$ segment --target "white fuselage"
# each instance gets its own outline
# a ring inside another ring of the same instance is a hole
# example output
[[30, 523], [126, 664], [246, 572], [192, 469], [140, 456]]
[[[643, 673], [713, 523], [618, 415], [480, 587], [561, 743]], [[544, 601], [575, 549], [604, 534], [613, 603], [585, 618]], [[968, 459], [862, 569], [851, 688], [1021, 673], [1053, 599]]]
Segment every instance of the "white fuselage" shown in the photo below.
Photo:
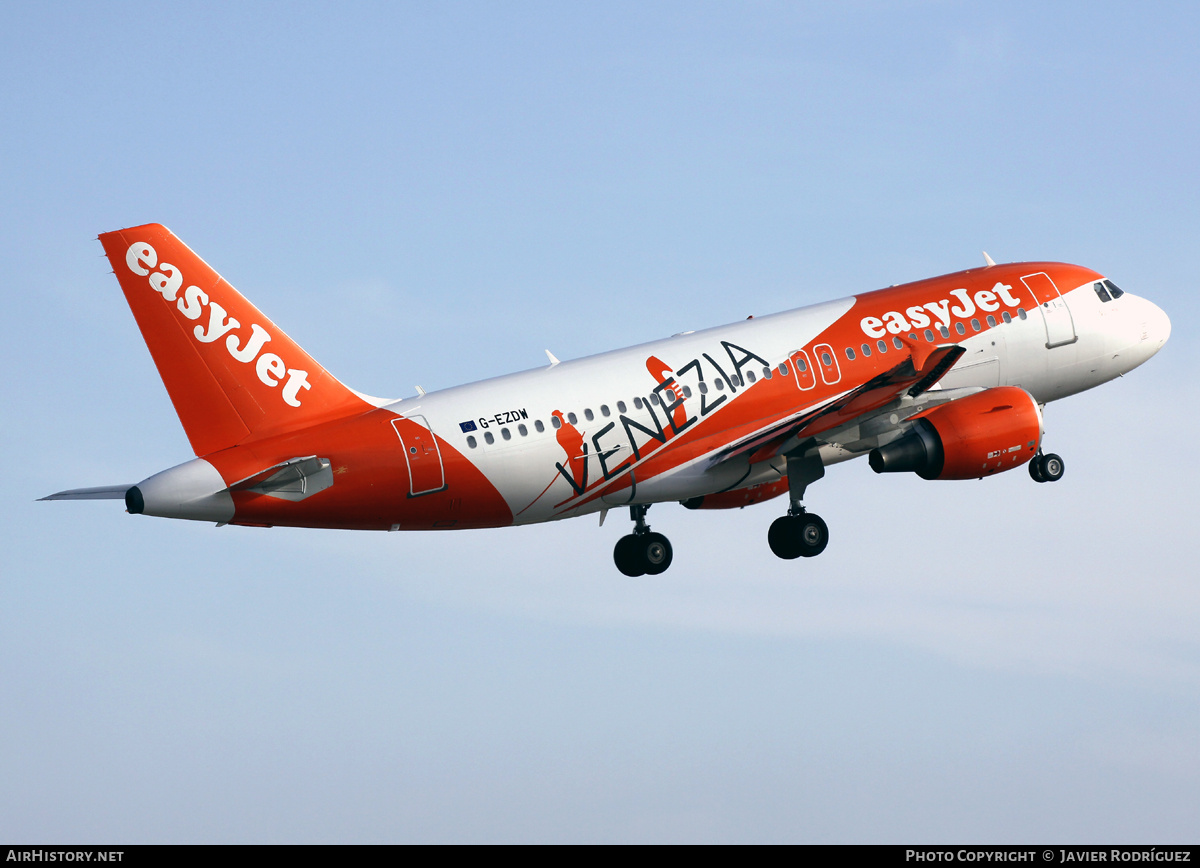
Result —
[[[849, 314], [858, 300], [853, 297], [745, 321], [435, 392], [387, 405], [387, 409], [411, 418], [420, 415], [437, 435], [448, 440], [475, 464], [502, 494], [514, 512], [514, 523], [529, 523], [593, 512], [630, 500], [627, 493], [616, 500], [597, 497], [565, 510], [553, 508], [559, 498], [536, 502], [566, 457], [551, 422], [555, 410], [572, 419], [588, 448], [588, 473], [601, 473], [600, 454], [609, 453], [612, 463], [631, 453], [642, 430], [619, 425], [621, 415], [653, 431], [663, 426], [663, 405], [654, 388], [662, 378], [647, 372], [647, 358], [657, 358], [690, 393], [685, 405], [699, 404], [703, 387], [713, 416], [729, 411], [738, 390], [736, 363], [745, 350], [767, 362], [749, 361], [740, 370], [743, 389], [747, 369], [761, 382], [764, 366], [776, 376], [795, 348], [806, 346]], [[1157, 305], [1130, 294], [1102, 303], [1090, 282], [1062, 294], [1067, 306], [1061, 328], [1070, 328], [1069, 334], [1048, 332], [1046, 320], [1037, 308], [1012, 315], [1010, 321], [957, 341], [967, 352], [935, 387], [943, 389], [1013, 385], [1026, 389], [1042, 404], [1097, 386], [1142, 364], [1164, 344], [1169, 334], [1169, 321]], [[700, 468], [690, 475], [684, 466], [659, 482], [639, 485], [635, 503], [700, 496], [759, 479], [734, 466], [714, 475], [700, 454], [692, 463]], [[859, 383], [852, 360], [835, 344], [837, 370], [829, 378], [841, 377], [847, 389]], [[826, 464], [864, 454], [830, 448], [823, 453]], [[1062, 343], [1047, 347], [1053, 337]]]

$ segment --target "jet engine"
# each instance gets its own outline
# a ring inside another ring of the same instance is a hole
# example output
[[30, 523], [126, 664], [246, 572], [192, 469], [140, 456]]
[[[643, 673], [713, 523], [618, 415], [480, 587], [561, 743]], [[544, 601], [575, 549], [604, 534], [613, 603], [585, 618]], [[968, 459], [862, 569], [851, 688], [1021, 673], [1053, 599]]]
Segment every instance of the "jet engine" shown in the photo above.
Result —
[[739, 508], [771, 499], [787, 492], [788, 488], [787, 477], [777, 480], [753, 485], [738, 489], [693, 498], [680, 502], [689, 509], [726, 509]]
[[925, 479], [967, 479], [980, 478], [1022, 466], [1037, 454], [1042, 436], [1042, 416], [1037, 403], [1029, 393], [1019, 387], [1008, 386], [989, 389], [936, 407], [919, 415], [909, 431], [899, 438], [870, 452], [869, 464], [876, 473], [914, 472]]

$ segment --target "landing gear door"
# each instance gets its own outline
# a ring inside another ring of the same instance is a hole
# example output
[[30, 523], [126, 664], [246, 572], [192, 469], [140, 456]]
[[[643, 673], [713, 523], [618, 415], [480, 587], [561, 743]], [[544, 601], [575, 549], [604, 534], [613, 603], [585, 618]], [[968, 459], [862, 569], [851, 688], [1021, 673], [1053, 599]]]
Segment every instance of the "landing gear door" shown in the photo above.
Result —
[[1051, 348], [1074, 343], [1077, 339], [1070, 311], [1052, 279], [1044, 272], [1021, 277], [1022, 281], [1033, 294], [1042, 313], [1047, 336], [1046, 347]]
[[394, 420], [392, 424], [401, 443], [407, 466], [410, 485], [409, 498], [444, 490], [446, 486], [443, 461], [437, 441], [425, 417], [419, 414]]

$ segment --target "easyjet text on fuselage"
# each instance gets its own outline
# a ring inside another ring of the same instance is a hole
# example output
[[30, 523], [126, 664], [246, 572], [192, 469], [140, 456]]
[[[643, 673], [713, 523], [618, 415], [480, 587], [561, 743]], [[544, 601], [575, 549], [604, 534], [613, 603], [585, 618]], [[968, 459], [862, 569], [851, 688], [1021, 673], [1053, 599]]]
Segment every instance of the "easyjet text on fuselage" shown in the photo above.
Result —
[[998, 281], [991, 289], [977, 290], [973, 295], [965, 288], [950, 290], [950, 298], [910, 306], [901, 311], [886, 311], [881, 317], [871, 316], [863, 317], [860, 321], [860, 326], [865, 335], [874, 339], [883, 338], [886, 334], [899, 335], [913, 330], [929, 327], [935, 318], [938, 326], [948, 329], [955, 319], [968, 320], [980, 310], [987, 314], [1001, 309], [1001, 302], [1006, 307], [1016, 309], [1022, 304], [1012, 293], [1012, 286]]

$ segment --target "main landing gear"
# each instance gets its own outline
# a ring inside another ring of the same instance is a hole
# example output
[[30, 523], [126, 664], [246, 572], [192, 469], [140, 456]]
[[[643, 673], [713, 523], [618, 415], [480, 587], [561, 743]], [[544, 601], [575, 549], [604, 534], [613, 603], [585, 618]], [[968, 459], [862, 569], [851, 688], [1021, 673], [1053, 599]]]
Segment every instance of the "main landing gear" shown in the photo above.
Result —
[[1062, 478], [1065, 470], [1063, 459], [1059, 455], [1052, 453], [1043, 454], [1040, 448], [1038, 452], [1030, 461], [1028, 467], [1031, 478], [1040, 483], [1049, 482], [1055, 482]]
[[787, 455], [787, 466], [790, 505], [787, 514], [776, 519], [769, 528], [768, 543], [773, 553], [783, 559], [794, 559], [800, 557], [813, 557], [824, 551], [829, 541], [828, 526], [817, 514], [808, 513], [801, 503], [807, 485], [823, 477], [824, 469], [815, 445], [811, 443]]
[[663, 573], [670, 566], [673, 555], [671, 544], [665, 536], [651, 531], [645, 520], [649, 505], [630, 505], [630, 517], [635, 523], [634, 532], [621, 538], [617, 543], [614, 550], [614, 560], [618, 570], [626, 576], [657, 575]]
[[789, 509], [788, 515], [777, 518], [770, 527], [768, 535], [769, 546], [774, 554], [783, 559], [794, 559], [798, 557], [812, 557], [821, 553], [828, 544], [828, 529], [826, 523], [817, 515], [808, 513], [800, 506], [796, 513]]

